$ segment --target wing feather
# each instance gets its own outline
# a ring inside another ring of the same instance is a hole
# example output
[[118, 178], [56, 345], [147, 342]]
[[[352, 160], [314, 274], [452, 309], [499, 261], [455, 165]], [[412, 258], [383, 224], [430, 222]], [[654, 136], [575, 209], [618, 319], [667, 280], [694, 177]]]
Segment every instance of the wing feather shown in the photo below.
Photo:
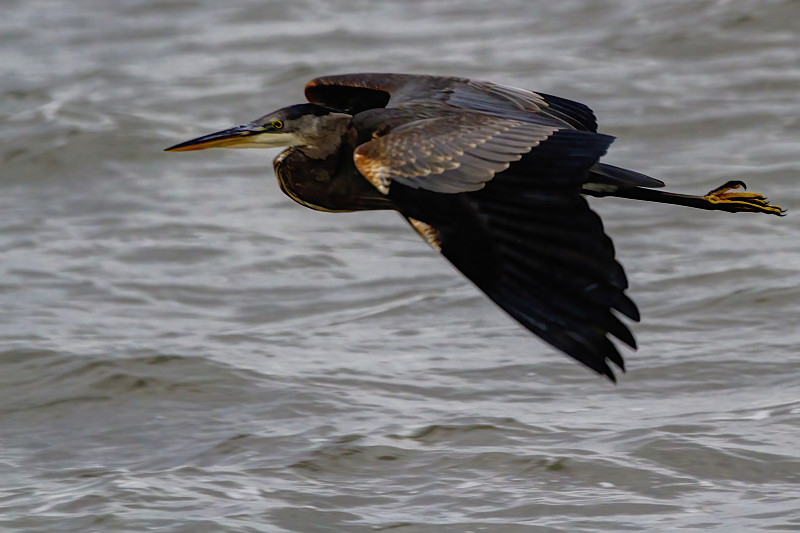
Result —
[[473, 111], [443, 111], [444, 116], [416, 121], [401, 125], [359, 146], [354, 153], [354, 161], [359, 171], [382, 192], [387, 193], [392, 181], [414, 188], [421, 188], [442, 193], [453, 193], [479, 190], [497, 173], [505, 171], [511, 163], [519, 160], [533, 148], [553, 134], [559, 128], [484, 115]]
[[597, 372], [615, 380], [610, 362], [624, 370], [624, 362], [610, 335], [635, 349], [636, 341], [630, 330], [617, 313], [638, 321], [640, 312], [624, 292], [627, 282], [624, 271], [615, 258], [613, 244], [605, 234], [600, 220], [580, 194], [581, 177], [593, 166], [613, 139], [607, 136], [577, 131], [558, 131], [522, 160], [512, 164], [507, 171], [497, 174], [482, 190], [460, 194], [441, 194], [426, 188], [414, 188], [399, 182], [391, 187], [387, 196], [406, 217], [413, 218], [437, 235], [437, 247], [446, 258], [502, 308], [532, 332]]
[[354, 73], [321, 77], [312, 80], [306, 85], [305, 92], [308, 101], [354, 114], [373, 108], [392, 107], [411, 102], [435, 102], [505, 118], [561, 127], [595, 132], [597, 128], [596, 120], [590, 108], [580, 103], [554, 96], [490, 82], [464, 78], [406, 74], [374, 73]]
[[592, 369], [615, 380], [610, 363], [624, 370], [624, 360], [609, 336], [635, 348], [635, 339], [619, 314], [638, 321], [640, 312], [624, 292], [629, 283], [598, 217], [580, 194], [589, 174], [606, 182], [659, 184], [654, 180], [596, 163], [614, 139], [597, 133], [595, 116], [586, 105], [557, 97], [486, 82], [447, 77], [377, 74], [351, 74], [311, 80], [305, 90], [309, 101], [353, 113], [361, 144], [353, 151], [356, 168], [403, 214], [421, 236], [510, 315], [535, 334]]

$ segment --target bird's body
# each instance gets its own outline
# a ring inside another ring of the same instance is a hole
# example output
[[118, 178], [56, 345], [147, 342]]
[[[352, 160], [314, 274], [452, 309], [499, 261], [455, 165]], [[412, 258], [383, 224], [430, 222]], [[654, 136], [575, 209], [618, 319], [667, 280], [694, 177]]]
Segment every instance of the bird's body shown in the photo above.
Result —
[[627, 279], [598, 216], [591, 211], [583, 195], [614, 196], [716, 210], [783, 213], [760, 195], [733, 191], [743, 183], [732, 181], [704, 196], [681, 195], [657, 190], [664, 183], [642, 174], [598, 162], [614, 138], [597, 132], [595, 117], [586, 105], [549, 95], [468, 79], [400, 74], [355, 74], [316, 78], [305, 87], [309, 103], [286, 107], [248, 124], [182, 143], [167, 150], [178, 151], [215, 147], [290, 147], [275, 158], [274, 169], [282, 190], [296, 202], [313, 209], [332, 212], [390, 209], [399, 211], [425, 240], [440, 252], [505, 311], [543, 339], [598, 372], [614, 379], [609, 360], [624, 370], [623, 360], [608, 334], [635, 348], [633, 335], [617, 314], [639, 321], [638, 309], [625, 294]]

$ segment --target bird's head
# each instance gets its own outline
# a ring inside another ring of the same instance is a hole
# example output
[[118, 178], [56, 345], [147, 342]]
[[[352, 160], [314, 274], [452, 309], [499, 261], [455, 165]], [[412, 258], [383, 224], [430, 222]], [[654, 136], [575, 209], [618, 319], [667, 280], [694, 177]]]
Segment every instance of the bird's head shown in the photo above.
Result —
[[199, 137], [164, 149], [171, 152], [202, 150], [210, 148], [264, 148], [287, 147], [307, 147], [311, 153], [320, 152], [320, 158], [330, 153], [340, 145], [342, 136], [351, 123], [352, 116], [332, 109], [313, 104], [298, 104], [275, 111], [249, 123]]

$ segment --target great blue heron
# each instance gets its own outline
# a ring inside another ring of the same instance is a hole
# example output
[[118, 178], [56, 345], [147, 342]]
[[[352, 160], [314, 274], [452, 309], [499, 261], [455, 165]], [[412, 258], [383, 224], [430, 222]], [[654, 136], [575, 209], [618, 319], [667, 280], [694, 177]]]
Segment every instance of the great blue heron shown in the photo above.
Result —
[[637, 307], [624, 293], [629, 284], [599, 217], [589, 207], [583, 195], [620, 197], [713, 210], [783, 214], [761, 195], [737, 191], [744, 183], [733, 180], [701, 197], [654, 190], [664, 182], [639, 173], [598, 162], [614, 139], [598, 132], [594, 113], [585, 105], [551, 95], [480, 81], [451, 77], [375, 73], [328, 76], [311, 80], [304, 89], [309, 102], [280, 109], [249, 123], [174, 145], [166, 151], [189, 151], [215, 147], [238, 148], [289, 147], [273, 161], [280, 188], [295, 201], [312, 209], [331, 212], [390, 209], [399, 211], [414, 229], [490, 298], [527, 329], [595, 371], [615, 380], [609, 361], [624, 371], [624, 361], [609, 335], [636, 349], [635, 338], [614, 311], [638, 322], [640, 316]]

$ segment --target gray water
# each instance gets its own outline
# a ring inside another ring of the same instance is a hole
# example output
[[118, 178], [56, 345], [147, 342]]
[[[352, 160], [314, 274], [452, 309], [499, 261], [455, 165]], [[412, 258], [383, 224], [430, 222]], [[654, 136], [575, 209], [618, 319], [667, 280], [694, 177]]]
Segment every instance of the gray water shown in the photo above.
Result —
[[[800, 531], [800, 181], [800, 1], [424, 0], [384, 3], [363, 0], [207, 1], [7, 0], [3, 5], [0, 38], [0, 530], [39, 532], [391, 532]], [[613, 199], [593, 200], [625, 266], [644, 320], [634, 328], [641, 348], [625, 354], [630, 371], [614, 387], [524, 331], [490, 303], [392, 213], [326, 214], [303, 209], [281, 194], [271, 173], [272, 150], [162, 153], [164, 147], [302, 101], [302, 85], [313, 76], [351, 71], [393, 71], [464, 75], [561, 95], [593, 106], [603, 131], [619, 137], [606, 160], [660, 177], [678, 192], [701, 193], [737, 177], [790, 211], [786, 218], [706, 212]]]

